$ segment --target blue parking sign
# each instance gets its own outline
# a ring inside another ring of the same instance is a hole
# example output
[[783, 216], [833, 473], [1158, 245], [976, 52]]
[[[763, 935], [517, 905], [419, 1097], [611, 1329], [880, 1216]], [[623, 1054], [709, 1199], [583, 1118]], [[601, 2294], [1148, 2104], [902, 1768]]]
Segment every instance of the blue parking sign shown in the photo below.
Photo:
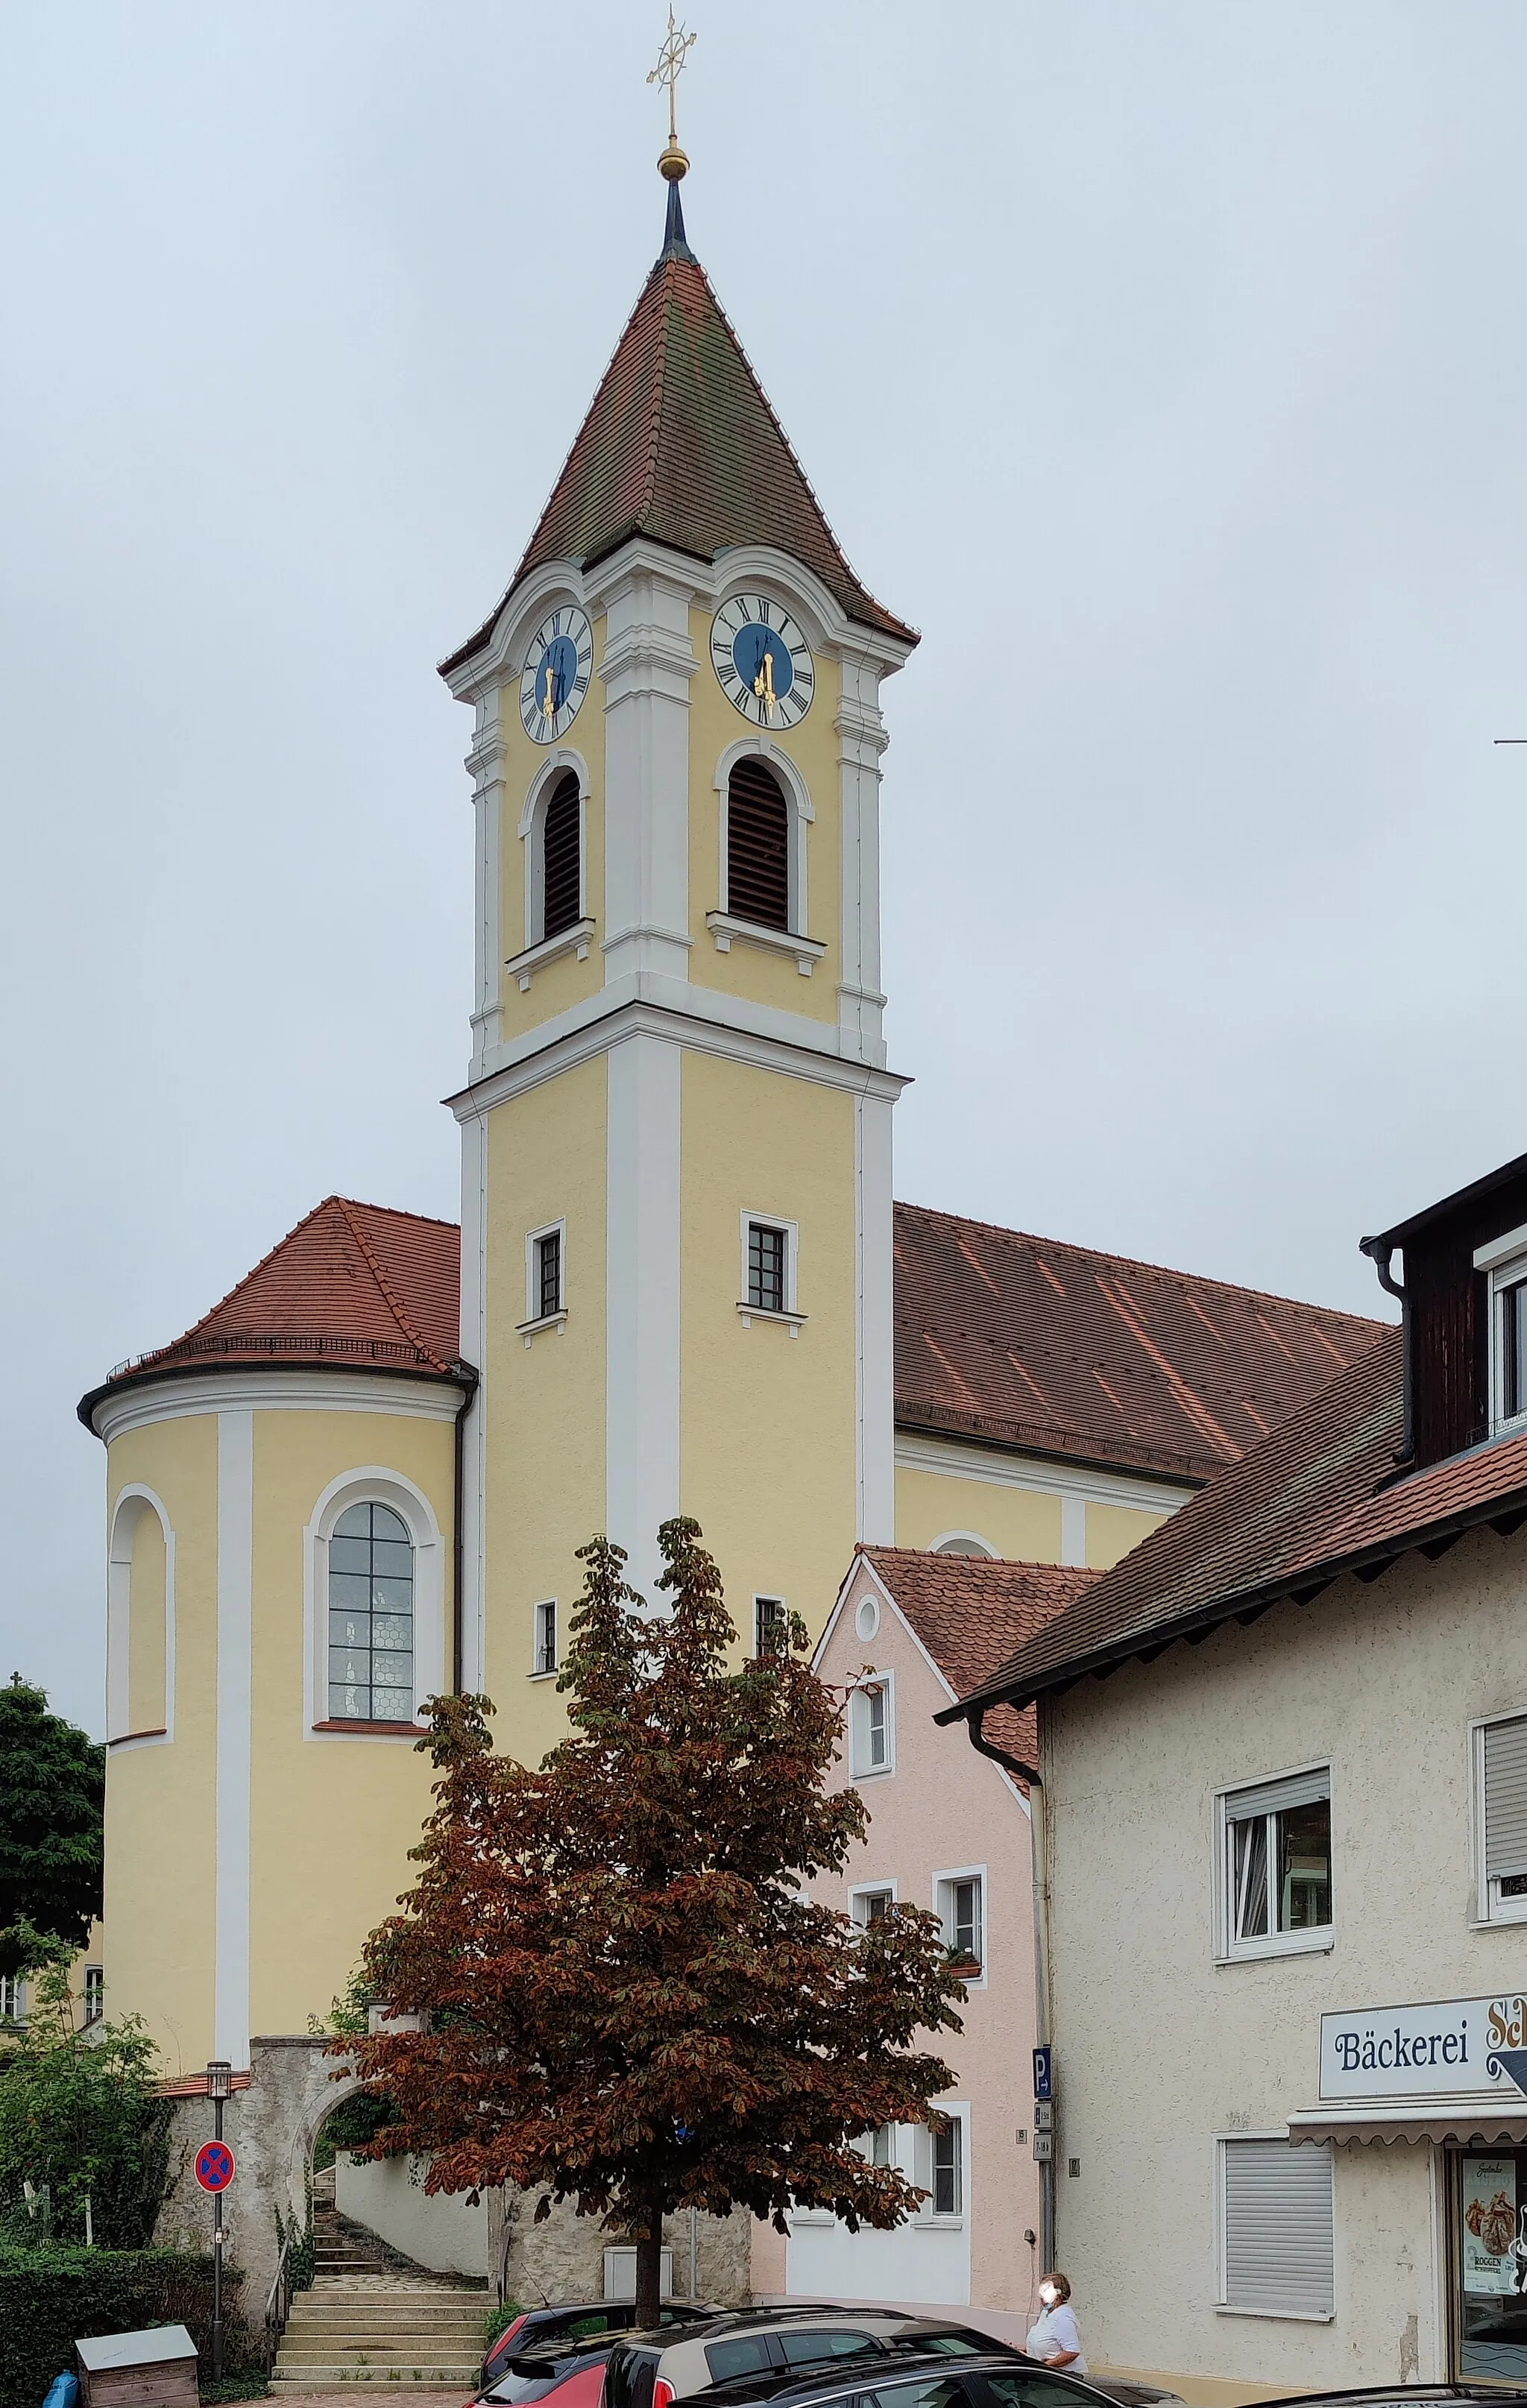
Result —
[[1047, 2100], [1053, 2097], [1052, 2048], [1047, 2044], [1033, 2049], [1033, 2081], [1035, 2100]]

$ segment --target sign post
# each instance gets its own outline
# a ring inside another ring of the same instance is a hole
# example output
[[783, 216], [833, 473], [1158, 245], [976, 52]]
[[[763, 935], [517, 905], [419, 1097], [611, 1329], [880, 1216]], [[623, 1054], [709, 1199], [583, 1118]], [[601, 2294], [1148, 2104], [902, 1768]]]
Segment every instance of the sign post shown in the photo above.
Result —
[[194, 2166], [196, 2183], [212, 2197], [214, 2219], [213, 2253], [212, 2383], [222, 2381], [223, 2344], [222, 2296], [223, 2252], [224, 2238], [223, 2219], [223, 2195], [232, 2183], [237, 2170], [233, 2152], [223, 2142], [223, 2108], [232, 2087], [232, 2067], [228, 2061], [209, 2061], [207, 2071], [207, 2094], [213, 2102], [214, 2138], [198, 2151]]
[[1033, 2153], [1040, 2170], [1042, 2272], [1052, 2269], [1055, 2256], [1055, 2171], [1056, 2139], [1055, 2087], [1053, 2052], [1049, 2043], [1033, 2048], [1034, 2124]]

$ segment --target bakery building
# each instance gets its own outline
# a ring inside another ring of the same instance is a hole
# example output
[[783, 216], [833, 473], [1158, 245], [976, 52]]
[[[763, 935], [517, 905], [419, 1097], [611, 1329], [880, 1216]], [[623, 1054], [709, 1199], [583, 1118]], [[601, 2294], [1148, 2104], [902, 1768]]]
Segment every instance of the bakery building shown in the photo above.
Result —
[[1071, 2277], [1092, 2365], [1147, 2373], [1203, 2403], [1346, 2385], [1453, 2379], [1490, 2386], [1527, 2379], [1527, 1161], [1526, 1155], [1363, 1244], [1404, 1315], [1368, 1352], [1081, 1595], [941, 1719], [980, 1728], [994, 1709], [1037, 1709], [1039, 1743], [1030, 1799], [1048, 1859], [1049, 2015], [1056, 2066], [1058, 2257]]

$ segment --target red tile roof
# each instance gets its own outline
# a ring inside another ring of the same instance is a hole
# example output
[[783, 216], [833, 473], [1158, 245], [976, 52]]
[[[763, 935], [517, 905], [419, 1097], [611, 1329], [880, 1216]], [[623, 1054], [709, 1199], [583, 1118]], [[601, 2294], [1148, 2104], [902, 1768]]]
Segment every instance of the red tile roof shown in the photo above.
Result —
[[896, 1418], [902, 1427], [988, 1440], [1053, 1455], [1158, 1472], [1167, 1478], [1200, 1483], [1236, 1460], [1338, 1371], [1372, 1347], [1381, 1323], [913, 1206], [895, 1206]]
[[[1020, 1643], [1034, 1637], [1086, 1593], [1100, 1575], [1088, 1569], [867, 1546], [858, 1552], [875, 1571], [956, 1695], [962, 1697], [987, 1680]], [[1032, 1708], [1019, 1713], [1000, 1708], [987, 1717], [987, 1736], [1024, 1762], [1033, 1762], [1036, 1739]]]
[[458, 1379], [460, 1233], [455, 1226], [331, 1196], [317, 1207], [203, 1319], [174, 1342], [122, 1366], [80, 1403], [82, 1420], [109, 1393], [151, 1379], [212, 1369], [301, 1366], [371, 1369]]
[[909, 643], [917, 636], [870, 595], [849, 564], [702, 268], [683, 245], [667, 249], [649, 275], [510, 587], [491, 617], [440, 666], [442, 675], [455, 671], [486, 643], [508, 598], [531, 568], [562, 558], [589, 566], [638, 535], [709, 562], [727, 549], [750, 543], [776, 547], [815, 572], [851, 619]]
[[1029, 1699], [1138, 1655], [1157, 1654], [1175, 1637], [1201, 1634], [1235, 1615], [1249, 1621], [1284, 1598], [1308, 1602], [1344, 1571], [1373, 1578], [1399, 1555], [1420, 1547], [1438, 1555], [1463, 1530], [1489, 1522], [1506, 1532], [1527, 1518], [1527, 1432], [1496, 1440], [1397, 1481], [1393, 1458], [1403, 1427], [1401, 1333], [1392, 1331], [1254, 1450], [1147, 1537], [1051, 1625], [1021, 1641], [1007, 1662], [966, 1691], [967, 1701]]

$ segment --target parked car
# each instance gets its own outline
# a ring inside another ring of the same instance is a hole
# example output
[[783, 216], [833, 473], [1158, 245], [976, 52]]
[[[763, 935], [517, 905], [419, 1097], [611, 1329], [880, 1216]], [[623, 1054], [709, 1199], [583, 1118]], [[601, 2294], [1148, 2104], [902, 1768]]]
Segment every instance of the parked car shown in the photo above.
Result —
[[1491, 2403], [1491, 2408], [1527, 2408], [1527, 2386], [1457, 2384], [1408, 2384], [1402, 2386], [1340, 2389], [1280, 2400], [1276, 2408], [1456, 2408], [1456, 2403], [1468, 2402]]
[[[635, 2323], [634, 2302], [583, 2301], [523, 2311], [489, 2345], [479, 2378], [479, 2393], [485, 2393], [502, 2375], [512, 2357], [556, 2342], [592, 2334], [624, 2332]], [[661, 2313], [662, 2325], [722, 2315], [727, 2312], [699, 2301], [666, 2302]]]
[[[685, 2396], [687, 2408], [1105, 2408], [1107, 2395], [1088, 2381], [1048, 2369], [969, 2329], [920, 2320], [927, 2337], [920, 2347], [903, 2325], [900, 2342], [864, 2333], [865, 2345], [834, 2365], [819, 2361], [814, 2370], [771, 2366], [742, 2373]], [[632, 2336], [612, 2348], [605, 2373], [605, 2408], [669, 2408], [678, 2395], [655, 2370], [663, 2336]]]
[[608, 2358], [619, 2336], [608, 2332], [547, 2343], [511, 2357], [493, 2384], [478, 2391], [477, 2401], [501, 2403], [503, 2408], [530, 2408], [530, 2403], [547, 2401], [555, 2395], [555, 2408], [599, 2408]]
[[755, 2376], [788, 2380], [793, 2371], [825, 2367], [837, 2359], [868, 2356], [969, 2357], [997, 2354], [1020, 2366], [1030, 2362], [981, 2332], [952, 2320], [929, 2319], [888, 2310], [800, 2305], [733, 2314], [708, 2323], [702, 2330], [630, 2333], [612, 2350], [606, 2375], [605, 2408], [670, 2408], [671, 2402]]

